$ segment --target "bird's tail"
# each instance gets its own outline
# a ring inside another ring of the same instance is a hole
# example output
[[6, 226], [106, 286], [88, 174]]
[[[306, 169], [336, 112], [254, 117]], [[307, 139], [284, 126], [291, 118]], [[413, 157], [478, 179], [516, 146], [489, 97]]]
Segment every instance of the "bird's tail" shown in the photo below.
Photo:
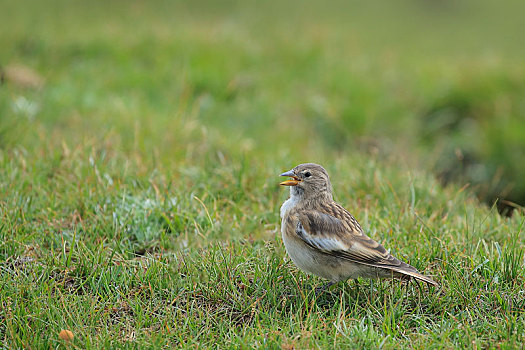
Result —
[[398, 272], [407, 277], [410, 277], [420, 281], [426, 282], [427, 284], [432, 285], [436, 287], [439, 287], [440, 285], [429, 277], [426, 276], [416, 271], [412, 271], [407, 269], [395, 269], [396, 272]]

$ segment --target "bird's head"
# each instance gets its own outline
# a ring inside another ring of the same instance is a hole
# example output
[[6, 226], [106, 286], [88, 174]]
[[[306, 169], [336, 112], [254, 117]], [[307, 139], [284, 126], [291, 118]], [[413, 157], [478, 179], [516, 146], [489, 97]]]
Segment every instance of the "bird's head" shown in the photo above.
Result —
[[309, 200], [318, 199], [332, 199], [332, 188], [329, 177], [325, 169], [320, 165], [312, 163], [305, 163], [297, 166], [291, 170], [279, 175], [291, 177], [291, 179], [281, 182], [280, 185], [286, 186], [290, 186], [290, 190], [291, 196], [299, 196]]

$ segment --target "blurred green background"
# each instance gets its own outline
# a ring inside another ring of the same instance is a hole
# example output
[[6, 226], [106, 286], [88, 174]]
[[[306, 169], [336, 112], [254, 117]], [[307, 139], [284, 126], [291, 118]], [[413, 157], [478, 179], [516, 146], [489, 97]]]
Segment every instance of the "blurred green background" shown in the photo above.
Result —
[[411, 167], [430, 169], [445, 182], [455, 181], [473, 187], [480, 198], [490, 205], [499, 197], [512, 207], [525, 204], [525, 87], [524, 2], [458, 1], [269, 1], [111, 1], [105, 2], [67, 1], [6, 1], [1, 2], [0, 60], [3, 81], [0, 90], [0, 147], [5, 150], [22, 149], [30, 154], [43, 149], [73, 149], [80, 144], [104, 145], [103, 149], [159, 167], [201, 166], [209, 154], [220, 157], [242, 156], [246, 159], [286, 159], [289, 167], [300, 161], [331, 159], [336, 154], [364, 153], [374, 157], [399, 157]]
[[[516, 210], [510, 219], [480, 204], [474, 193], [490, 207], [498, 197], [502, 214], [525, 203], [525, 59], [523, 1], [450, 0], [400, 1], [160, 1], [1, 0], [0, 11], [0, 340], [6, 348], [196, 348], [238, 347], [297, 348], [522, 348], [525, 337], [523, 210]], [[363, 280], [340, 285], [318, 297], [313, 292], [323, 281], [298, 271], [286, 256], [280, 237], [279, 207], [289, 193], [279, 185], [279, 174], [307, 160], [323, 164], [332, 177], [336, 199], [359, 219], [367, 235], [383, 243], [393, 254], [439, 282], [443, 288], [428, 290], [405, 284]], [[71, 345], [57, 338], [63, 328], [76, 335]]]

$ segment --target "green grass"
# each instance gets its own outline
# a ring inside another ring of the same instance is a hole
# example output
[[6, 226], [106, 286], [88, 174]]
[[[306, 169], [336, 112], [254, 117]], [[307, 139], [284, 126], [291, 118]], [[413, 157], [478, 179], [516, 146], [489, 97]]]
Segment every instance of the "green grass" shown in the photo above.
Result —
[[[428, 169], [446, 172], [458, 164], [442, 168], [456, 148], [475, 160], [464, 165], [481, 188], [501, 167], [500, 159], [513, 166], [509, 178], [520, 179], [522, 137], [523, 47], [514, 43], [520, 11], [509, 11], [510, 18], [484, 4], [472, 11], [468, 0], [435, 16], [407, 1], [383, 14], [375, 5], [337, 4], [327, 7], [316, 2], [256, 5], [250, 2], [175, 4], [164, 1], [96, 4], [73, 1], [36, 2], [8, 1], [0, 16], [7, 29], [0, 32], [0, 63], [4, 69], [18, 65], [32, 68], [44, 78], [44, 86], [34, 89], [9, 72], [0, 88], [0, 339], [4, 348], [69, 347], [57, 334], [67, 328], [76, 335], [70, 346], [81, 348], [237, 347], [294, 348], [521, 348], [525, 342], [524, 212], [518, 209], [510, 219], [479, 202], [469, 186], [440, 184]], [[385, 244], [394, 254], [440, 282], [441, 290], [395, 281], [350, 281], [316, 297], [314, 291], [324, 281], [298, 271], [286, 256], [280, 237], [279, 206], [288, 196], [277, 175], [306, 160], [323, 164], [331, 175], [337, 199], [356, 216], [369, 236]], [[489, 22], [479, 22], [490, 11]]]

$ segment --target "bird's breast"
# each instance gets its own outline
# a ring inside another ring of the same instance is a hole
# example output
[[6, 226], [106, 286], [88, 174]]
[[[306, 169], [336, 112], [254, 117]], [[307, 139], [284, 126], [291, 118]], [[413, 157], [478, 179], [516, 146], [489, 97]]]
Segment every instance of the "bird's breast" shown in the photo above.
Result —
[[280, 209], [280, 215], [283, 220], [287, 214], [298, 204], [298, 200], [296, 197], [292, 196], [293, 197], [288, 198], [282, 205]]

